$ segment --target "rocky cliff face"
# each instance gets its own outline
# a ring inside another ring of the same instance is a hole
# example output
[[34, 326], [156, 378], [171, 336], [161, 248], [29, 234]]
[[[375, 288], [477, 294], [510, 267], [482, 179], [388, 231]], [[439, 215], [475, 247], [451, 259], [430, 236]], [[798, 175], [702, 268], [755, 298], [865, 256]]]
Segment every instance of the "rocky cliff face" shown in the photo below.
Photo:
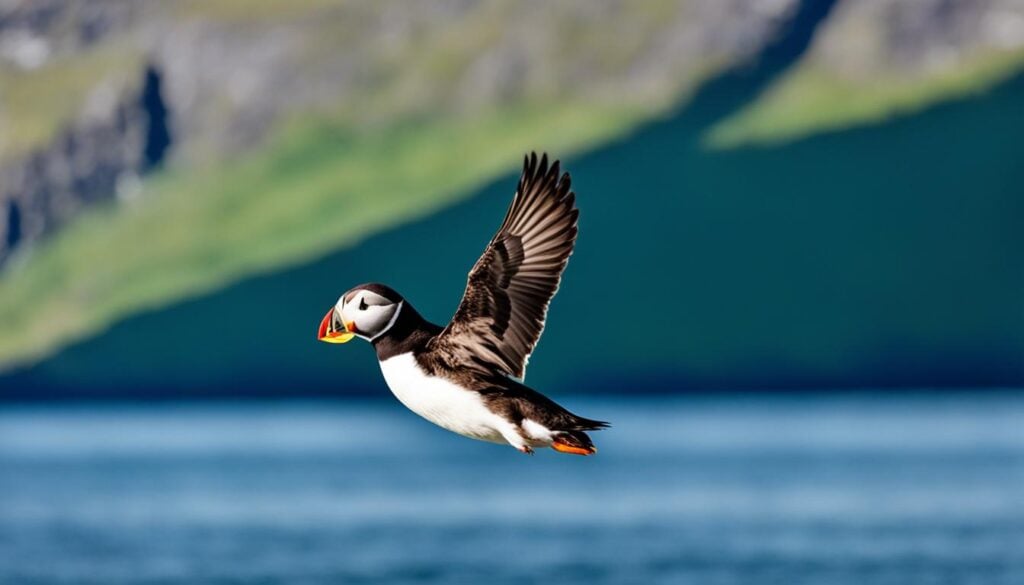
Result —
[[[140, 193], [139, 177], [166, 157], [178, 169], [209, 165], [258, 147], [265, 138], [298, 117], [322, 117], [353, 128], [385, 127], [427, 115], [463, 118], [503, 104], [541, 105], [575, 100], [616, 103], [651, 112], [665, 110], [710, 74], [755, 56], [784, 27], [798, 0], [691, 0], [642, 2], [480, 3], [455, 0], [356, 2], [305, 1], [298, 4], [183, 0], [147, 4], [124, 0], [3, 0], [0, 4], [0, 260], [58, 228], [93, 203]], [[992, 53], [1015, 51], [1024, 46], [1024, 4], [1018, 0], [849, 0], [841, 0], [821, 27], [802, 67], [824, 72], [852, 88], [930, 79]], [[735, 134], [770, 132], [789, 109], [808, 110], [797, 93], [781, 91], [782, 115], [771, 109]], [[814, 114], [796, 116], [807, 124], [828, 123], [827, 107], [815, 107]]]
[[721, 125], [710, 135], [713, 143], [728, 145], [753, 141], [778, 142], [826, 130], [876, 122], [897, 114], [916, 111], [934, 103], [982, 91], [1014, 75], [1024, 67], [1024, 3], [1020, 0], [841, 0], [818, 32], [803, 58], [764, 95], [743, 112]]
[[159, 93], [158, 80], [141, 71], [113, 76], [100, 75], [69, 88], [58, 84], [49, 91], [71, 93], [61, 97], [72, 106], [67, 112], [56, 103], [41, 114], [49, 128], [25, 140], [21, 127], [30, 126], [34, 107], [49, 100], [42, 85], [19, 92], [18, 86], [30, 85], [34, 77], [45, 77], [48, 64], [75, 60], [75, 55], [93, 50], [111, 35], [133, 23], [134, 3], [121, 1], [69, 3], [56, 0], [0, 3], [0, 80], [6, 87], [0, 86], [0, 128], [7, 134], [0, 141], [0, 264], [15, 250], [62, 226], [88, 205], [132, 192], [139, 173], [148, 168], [146, 149], [151, 127], [157, 133], [162, 120], [150, 119], [160, 104], [151, 98]]
[[138, 177], [168, 152], [171, 164], [183, 168], [207, 165], [259, 146], [267, 134], [297, 116], [325, 116], [352, 127], [374, 128], [413, 120], [424, 114], [463, 117], [504, 104], [541, 104], [574, 99], [625, 103], [647, 110], [665, 109], [711, 72], [755, 55], [777, 32], [795, 5], [795, 0], [683, 0], [676, 2], [481, 3], [452, 0], [417, 2], [307, 2], [292, 4], [176, 1], [146, 4], [122, 0], [92, 0], [76, 4], [55, 0], [7, 0], [0, 4], [0, 84], [24, 85], [63, 67], [77, 72], [93, 66], [97, 71], [67, 88], [39, 82], [36, 92], [65, 91], [69, 97], [49, 111], [33, 112], [40, 121], [30, 126], [25, 111], [39, 102], [0, 90], [0, 127], [12, 128], [5, 139], [0, 131], [0, 260], [62, 225], [93, 203], [139, 192]]
[[[1022, 62], [1013, 58], [1014, 2], [962, 0], [799, 2], [795, 0], [712, 0], [471, 2], [466, 0], [376, 1], [176, 0], [144, 3], [133, 0], [0, 0], [0, 260], [7, 257], [0, 280], [0, 370], [30, 363], [134, 315], [215, 291], [247, 277], [295, 266], [450, 205], [511, 168], [522, 149], [547, 148], [569, 157], [617, 137], [684, 101], [693, 89], [726, 70], [684, 110], [686, 132], [700, 131], [759, 95], [782, 109], [757, 110], [767, 135], [778, 136], [780, 122], [798, 122], [805, 132], [818, 131], [869, 102], [873, 116], [905, 103], [906, 96], [945, 96], [949, 86], [927, 85], [948, 72], [968, 72], [960, 87], [981, 87], [966, 63], [996, 54], [1010, 73]], [[785, 90], [791, 75], [810, 83], [811, 95]], [[107, 201], [89, 221], [74, 222], [77, 213]], [[157, 165], [168, 169], [157, 181], [144, 176]], [[935, 50], [956, 57], [935, 60]]]
[[161, 136], [166, 136], [159, 98], [156, 77], [151, 73], [145, 75], [139, 94], [129, 91], [120, 96], [110, 93], [96, 95], [84, 105], [82, 114], [64, 129], [47, 145], [0, 166], [0, 202], [6, 207], [0, 211], [0, 263], [22, 244], [32, 242], [64, 224], [89, 205], [118, 196], [129, 197], [138, 192], [139, 175], [162, 160]]
[[977, 57], [1024, 48], [1024, 3], [1019, 0], [918, 0], [911, 2], [896, 0], [862, 0], [854, 2], [843, 2], [838, 6], [832, 19], [824, 25], [819, 39], [812, 48], [808, 57], [818, 66], [845, 80], [870, 84], [879, 79], [895, 77], [925, 78], [962, 67]]

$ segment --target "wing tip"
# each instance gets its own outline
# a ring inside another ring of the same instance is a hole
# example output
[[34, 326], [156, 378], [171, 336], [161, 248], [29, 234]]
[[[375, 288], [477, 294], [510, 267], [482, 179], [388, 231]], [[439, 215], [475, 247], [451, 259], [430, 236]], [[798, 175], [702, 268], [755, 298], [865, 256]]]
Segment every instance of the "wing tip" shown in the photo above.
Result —
[[572, 179], [570, 173], [562, 170], [562, 162], [558, 159], [550, 159], [547, 152], [541, 151], [539, 161], [537, 151], [532, 151], [524, 156], [524, 163], [516, 194], [524, 198], [530, 195], [537, 197], [550, 193], [558, 203], [568, 203], [571, 208], [575, 202], [575, 194], [572, 190]]

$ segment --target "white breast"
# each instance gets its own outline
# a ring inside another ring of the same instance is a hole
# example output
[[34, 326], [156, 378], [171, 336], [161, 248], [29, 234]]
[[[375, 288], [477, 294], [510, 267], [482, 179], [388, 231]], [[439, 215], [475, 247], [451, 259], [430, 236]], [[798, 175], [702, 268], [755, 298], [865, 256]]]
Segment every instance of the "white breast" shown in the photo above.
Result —
[[407, 408], [441, 427], [464, 436], [482, 440], [501, 443], [506, 442], [505, 437], [511, 429], [511, 424], [488, 409], [478, 393], [459, 387], [446, 379], [427, 375], [417, 363], [412, 353], [404, 353], [380, 362], [380, 366], [386, 382], [393, 393]]

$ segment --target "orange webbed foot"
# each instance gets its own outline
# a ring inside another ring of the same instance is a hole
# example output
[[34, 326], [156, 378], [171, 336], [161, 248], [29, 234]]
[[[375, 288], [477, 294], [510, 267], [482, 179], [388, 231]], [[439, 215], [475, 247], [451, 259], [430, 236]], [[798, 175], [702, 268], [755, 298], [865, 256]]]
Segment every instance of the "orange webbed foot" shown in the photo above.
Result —
[[572, 454], [586, 456], [596, 453], [596, 448], [588, 448], [572, 445], [557, 440], [552, 443], [551, 447], [555, 450], [562, 453]]

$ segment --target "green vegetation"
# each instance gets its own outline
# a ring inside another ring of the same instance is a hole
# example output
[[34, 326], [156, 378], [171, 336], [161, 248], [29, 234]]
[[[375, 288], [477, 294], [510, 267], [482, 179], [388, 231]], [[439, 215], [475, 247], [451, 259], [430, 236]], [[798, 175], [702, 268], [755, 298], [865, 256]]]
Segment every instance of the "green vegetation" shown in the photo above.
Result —
[[715, 148], [728, 148], [750, 143], [778, 143], [798, 139], [823, 130], [834, 130], [881, 121], [893, 116], [915, 112], [940, 101], [983, 91], [1006, 79], [1024, 67], [1024, 50], [981, 57], [945, 73], [925, 78], [881, 78], [855, 84], [841, 79], [813, 63], [804, 64], [775, 83], [764, 95], [741, 111], [713, 127], [705, 138], [706, 145]]
[[[611, 139], [683, 100], [704, 79], [731, 64], [730, 52], [678, 58], [660, 39], [680, 15], [701, 18], [688, 3], [654, 1], [608, 19], [586, 20], [571, 5], [553, 5], [543, 18], [560, 26], [538, 29], [516, 3], [485, 3], [449, 19], [427, 7], [401, 35], [382, 35], [380, 5], [311, 0], [295, 3], [182, 0], [164, 5], [142, 21], [153, 23], [203, 22], [205, 48], [238, 58], [252, 39], [266, 37], [272, 64], [260, 69], [267, 87], [282, 87], [283, 93], [252, 91], [242, 109], [224, 83], [209, 81], [224, 73], [215, 66], [201, 76], [193, 109], [173, 113], [203, 121], [176, 139], [179, 157], [164, 174], [147, 179], [142, 197], [89, 212], [7, 264], [0, 280], [0, 370], [41, 358], [67, 343], [93, 335], [125, 316], [218, 289], [242, 278], [298, 263], [351, 245], [372, 234], [442, 208], [503, 173], [514, 171], [524, 150], [544, 148], [565, 156]], [[1023, 52], [980, 60], [945, 76], [923, 79], [887, 79], [855, 87], [806, 62], [746, 109], [712, 129], [706, 142], [713, 147], [787, 140], [820, 130], [876, 120], [994, 84], [1021, 67]], [[55, 56], [41, 68], [26, 72], [0, 63], [0, 164], [46, 144], [105, 92], [122, 100], [141, 79], [143, 52], [128, 35], [119, 33], [76, 54]], [[265, 112], [268, 131], [240, 152], [221, 141], [236, 111]], [[307, 92], [288, 92], [293, 66], [316, 85]], [[655, 74], [643, 74], [651, 61], [665, 63]], [[408, 4], [392, 3], [389, 9], [412, 10]], [[265, 98], [287, 94], [288, 104]]]
[[520, 154], [540, 144], [563, 155], [619, 135], [637, 122], [643, 112], [604, 105], [575, 103], [494, 110], [472, 121], [433, 119], [428, 122], [410, 122], [365, 133], [320, 120], [296, 121], [263, 150], [229, 164], [197, 174], [169, 173], [148, 184], [140, 199], [88, 214], [33, 251], [30, 262], [14, 262], [0, 284], [0, 367], [37, 359], [67, 343], [98, 332], [125, 315], [216, 289], [241, 277], [292, 264], [356, 242], [381, 229], [422, 216], [469, 193], [483, 183], [518, 167]]
[[[524, 151], [543, 148], [565, 156], [616, 136], [672, 106], [713, 69], [679, 57], [672, 75], [638, 93], [627, 83], [632, 65], [659, 49], [658, 35], [682, 8], [674, 2], [654, 1], [619, 18], [577, 24], [580, 5], [553, 5], [543, 19], [568, 25], [537, 30], [537, 17], [525, 17], [517, 3], [485, 3], [451, 16], [430, 6], [302, 0], [297, 3], [180, 0], [142, 10], [136, 17], [159, 33], [196, 34], [204, 49], [248, 64], [246, 47], [259, 45], [272, 57], [255, 70], [265, 87], [281, 87], [280, 94], [263, 90], [237, 97], [222, 69], [195, 62], [175, 72], [198, 79], [190, 110], [170, 105], [171, 115], [201, 120], [175, 136], [175, 159], [164, 174], [146, 179], [142, 197], [88, 212], [9, 261], [0, 280], [0, 370], [42, 358], [64, 345], [96, 333], [125, 316], [211, 291], [243, 278], [307, 260], [445, 206], [505, 172], [514, 172]], [[36, 70], [0, 69], [0, 155], [16, 158], [51, 141], [58, 131], [81, 117], [92, 96], [109, 88], [117, 99], [139, 82], [146, 53], [127, 29], [71, 55], [58, 55]], [[242, 125], [228, 123], [241, 112], [259, 112], [270, 129], [242, 147], [224, 138]], [[386, 10], [413, 11], [407, 32], [383, 34]], [[294, 70], [313, 83], [303, 91], [289, 92]], [[516, 83], [508, 88], [488, 77], [495, 70]], [[526, 75], [516, 77], [523, 54], [531, 65]], [[608, 43], [612, 27], [631, 30]], [[518, 42], [529, 34], [529, 52]]]

